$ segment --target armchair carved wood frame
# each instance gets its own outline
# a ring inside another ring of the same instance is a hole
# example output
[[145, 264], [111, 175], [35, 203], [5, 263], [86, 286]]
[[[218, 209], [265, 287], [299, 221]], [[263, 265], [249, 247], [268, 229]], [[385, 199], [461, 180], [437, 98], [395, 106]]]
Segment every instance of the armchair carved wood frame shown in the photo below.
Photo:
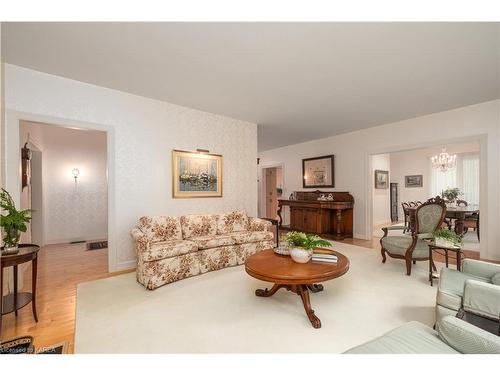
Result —
[[407, 234], [402, 236], [388, 236], [389, 230], [403, 230], [404, 226], [391, 226], [382, 228], [384, 235], [380, 240], [381, 248], [382, 262], [386, 263], [386, 254], [393, 258], [401, 259], [405, 259], [406, 265], [407, 275], [411, 275], [412, 262], [414, 264], [418, 261], [424, 261], [429, 260], [428, 246], [424, 239], [432, 238], [432, 232], [441, 227], [446, 215], [446, 206], [444, 201], [439, 197], [430, 199], [416, 209], [414, 230], [411, 235]]

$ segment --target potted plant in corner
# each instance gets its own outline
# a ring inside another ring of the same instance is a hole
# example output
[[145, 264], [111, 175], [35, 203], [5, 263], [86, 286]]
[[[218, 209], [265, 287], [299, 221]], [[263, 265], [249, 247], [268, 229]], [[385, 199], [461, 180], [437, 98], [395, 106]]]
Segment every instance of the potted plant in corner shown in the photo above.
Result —
[[312, 257], [314, 248], [321, 246], [331, 246], [331, 243], [315, 235], [303, 233], [304, 232], [289, 232], [286, 237], [286, 240], [291, 244], [291, 249], [289, 250], [291, 258], [296, 262], [301, 263], [307, 263]]
[[442, 192], [442, 196], [445, 200], [445, 202], [451, 205], [451, 204], [455, 203], [456, 199], [461, 195], [459, 188], [448, 188]]
[[434, 240], [436, 246], [441, 246], [450, 248], [451, 247], [460, 247], [462, 243], [463, 236], [457, 235], [454, 231], [447, 229], [438, 229], [433, 232]]
[[7, 253], [15, 253], [17, 250], [20, 238], [21, 232], [26, 232], [27, 228], [27, 224], [31, 219], [30, 213], [33, 211], [31, 209], [27, 209], [19, 211], [16, 209], [15, 204], [10, 194], [6, 190], [2, 188], [0, 194], [0, 206], [3, 211], [1, 215], [0, 226], [3, 232], [4, 252]]

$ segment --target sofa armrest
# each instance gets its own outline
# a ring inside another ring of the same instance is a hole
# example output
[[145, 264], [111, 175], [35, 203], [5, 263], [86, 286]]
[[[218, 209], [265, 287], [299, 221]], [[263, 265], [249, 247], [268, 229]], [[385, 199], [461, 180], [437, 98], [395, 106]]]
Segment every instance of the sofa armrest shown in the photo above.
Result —
[[470, 279], [465, 282], [463, 302], [464, 310], [469, 311], [475, 314], [496, 319], [498, 319], [500, 315], [500, 286]]
[[492, 278], [496, 273], [500, 273], [500, 265], [492, 263], [477, 260], [469, 259], [464, 259], [462, 266], [462, 272], [485, 278]]
[[500, 337], [477, 327], [453, 316], [449, 315], [441, 319], [437, 324], [437, 329], [440, 339], [453, 348], [463, 354], [500, 354]]
[[135, 246], [137, 253], [148, 250], [150, 245], [150, 243], [148, 237], [138, 228], [136, 227], [132, 229], [130, 233], [135, 242]]
[[271, 231], [272, 225], [273, 225], [270, 221], [263, 219], [251, 217], [249, 219], [249, 230], [252, 231]]

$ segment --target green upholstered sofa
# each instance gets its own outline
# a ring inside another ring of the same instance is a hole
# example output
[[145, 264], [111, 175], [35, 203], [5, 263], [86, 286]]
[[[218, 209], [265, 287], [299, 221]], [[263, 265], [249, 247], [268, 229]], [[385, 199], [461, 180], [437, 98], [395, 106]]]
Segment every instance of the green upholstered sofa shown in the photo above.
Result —
[[456, 315], [458, 310], [462, 308], [475, 314], [495, 319], [498, 319], [500, 314], [500, 264], [496, 264], [475, 260], [465, 259], [462, 264], [462, 271], [444, 268], [441, 271], [436, 300], [436, 320], [439, 321], [445, 316], [450, 315]]
[[435, 330], [419, 322], [409, 322], [375, 339], [346, 351], [345, 354], [500, 354], [500, 337], [476, 327], [455, 317], [448, 315], [438, 322]]

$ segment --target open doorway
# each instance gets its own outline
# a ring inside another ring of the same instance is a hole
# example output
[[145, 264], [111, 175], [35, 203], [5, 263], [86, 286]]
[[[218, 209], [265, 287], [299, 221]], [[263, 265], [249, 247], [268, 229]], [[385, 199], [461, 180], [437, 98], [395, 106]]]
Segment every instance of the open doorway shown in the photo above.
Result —
[[[464, 235], [463, 249], [479, 254], [481, 233], [480, 228], [480, 193], [482, 181], [480, 172], [481, 158], [481, 144], [479, 140], [459, 142], [451, 142], [440, 145], [378, 154], [370, 156], [372, 179], [372, 234], [375, 239], [383, 236], [382, 227], [394, 224], [410, 227], [408, 210], [403, 207], [415, 207], [433, 197], [440, 196], [448, 189], [458, 189], [458, 198], [448, 204], [446, 223], [449, 228]], [[431, 162], [432, 157], [443, 152], [456, 157], [455, 165], [444, 168], [440, 168]], [[468, 207], [462, 218], [457, 218], [461, 213], [453, 212], [459, 204]], [[382, 179], [386, 176], [385, 184], [377, 184], [377, 179]], [[410, 234], [407, 229], [404, 234]]]
[[278, 219], [277, 211], [278, 209], [278, 199], [282, 199], [283, 189], [283, 170], [282, 166], [276, 166], [272, 167], [263, 168], [263, 174], [264, 184], [263, 182], [264, 191], [265, 217], [272, 219]]
[[[70, 251], [83, 259], [89, 257], [99, 257], [99, 272], [108, 268], [107, 259], [108, 212], [107, 181], [107, 133], [103, 131], [83, 129], [26, 121], [20, 121], [19, 133], [21, 146], [23, 145], [21, 165], [22, 181], [21, 208], [33, 210], [31, 223], [22, 241], [36, 244], [42, 246], [42, 252], [49, 252], [53, 253]], [[68, 261], [79, 262], [76, 258]]]

